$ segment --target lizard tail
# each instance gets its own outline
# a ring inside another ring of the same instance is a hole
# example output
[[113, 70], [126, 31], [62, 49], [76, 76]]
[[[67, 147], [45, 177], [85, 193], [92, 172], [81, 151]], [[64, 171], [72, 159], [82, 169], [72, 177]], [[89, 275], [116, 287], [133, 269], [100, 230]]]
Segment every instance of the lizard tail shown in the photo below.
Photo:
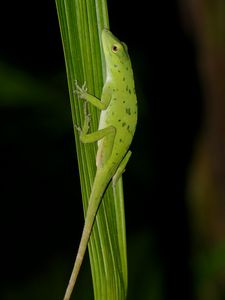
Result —
[[85, 217], [85, 221], [83, 230], [78, 250], [76, 258], [70, 279], [65, 293], [64, 300], [69, 300], [71, 296], [81, 265], [87, 248], [88, 243], [92, 230], [92, 229], [101, 199], [108, 184], [111, 178], [106, 178], [109, 176], [100, 175], [101, 171], [97, 171], [95, 179], [93, 185], [91, 194], [89, 200], [87, 212]]

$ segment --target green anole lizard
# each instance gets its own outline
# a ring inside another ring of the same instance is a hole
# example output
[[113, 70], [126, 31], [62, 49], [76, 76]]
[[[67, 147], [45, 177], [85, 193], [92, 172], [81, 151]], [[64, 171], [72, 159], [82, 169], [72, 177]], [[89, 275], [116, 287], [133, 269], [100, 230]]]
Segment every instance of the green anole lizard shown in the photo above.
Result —
[[105, 29], [102, 32], [102, 42], [106, 65], [106, 79], [102, 91], [101, 100], [87, 93], [87, 89], [85, 84], [81, 87], [76, 83], [76, 92], [78, 97], [92, 104], [101, 111], [98, 131], [92, 133], [88, 133], [89, 127], [89, 115], [85, 112], [85, 121], [82, 130], [80, 128], [80, 141], [84, 143], [89, 143], [98, 142], [98, 148], [96, 158], [96, 163], [97, 169], [89, 200], [86, 214], [84, 227], [80, 243], [73, 270], [70, 279], [64, 298], [64, 300], [69, 300], [79, 272], [84, 256], [98, 209], [105, 191], [110, 181], [112, 181], [113, 189], [124, 171], [131, 154], [129, 147], [132, 141], [136, 126], [137, 120], [137, 103], [132, 68], [126, 45], [118, 40], [109, 30]]

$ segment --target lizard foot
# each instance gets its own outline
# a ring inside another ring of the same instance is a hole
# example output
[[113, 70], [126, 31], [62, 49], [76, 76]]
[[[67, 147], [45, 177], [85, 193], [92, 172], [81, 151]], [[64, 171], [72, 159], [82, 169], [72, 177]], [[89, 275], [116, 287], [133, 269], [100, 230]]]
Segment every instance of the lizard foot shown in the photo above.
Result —
[[74, 93], [78, 95], [77, 96], [81, 99], [86, 99], [87, 91], [86, 82], [84, 82], [84, 83], [81, 88], [80, 85], [79, 87], [77, 80], [75, 80], [75, 88]]
[[82, 132], [86, 134], [88, 131], [90, 127], [91, 114], [88, 111], [88, 103], [86, 100], [84, 103], [84, 114], [85, 118]]
[[80, 136], [82, 134], [82, 130], [81, 127], [77, 126], [79, 125], [74, 124], [74, 127], [78, 132]]

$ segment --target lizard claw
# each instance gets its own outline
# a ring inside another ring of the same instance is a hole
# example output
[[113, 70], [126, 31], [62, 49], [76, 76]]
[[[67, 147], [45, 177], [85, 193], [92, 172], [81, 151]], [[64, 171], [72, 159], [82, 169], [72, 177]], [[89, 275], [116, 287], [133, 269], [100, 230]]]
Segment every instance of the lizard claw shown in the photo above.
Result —
[[82, 90], [86, 92], [87, 92], [86, 80], [85, 82], [84, 80], [84, 84], [82, 86]]
[[77, 80], [75, 80], [75, 91], [74, 89], [73, 93], [77, 94], [78, 97], [82, 99], [86, 99], [87, 90], [86, 83], [85, 81], [84, 83], [81, 88], [80, 85], [79, 87]]
[[78, 132], [80, 135], [82, 133], [82, 129], [78, 126], [75, 124], [74, 123], [74, 127]]
[[91, 115], [88, 111], [88, 103], [86, 100], [84, 103], [84, 113], [85, 117], [89, 117], [89, 119]]
[[84, 123], [82, 128], [78, 126], [75, 123], [74, 127], [78, 132], [80, 136], [83, 135], [87, 134], [88, 131], [90, 126], [90, 121], [91, 115], [92, 114], [88, 113], [87, 102], [86, 100], [84, 103]]
[[88, 111], [88, 103], [86, 100], [84, 103], [84, 110], [85, 122], [84, 124], [86, 125], [84, 125], [86, 133], [89, 129], [90, 125], [91, 115]]

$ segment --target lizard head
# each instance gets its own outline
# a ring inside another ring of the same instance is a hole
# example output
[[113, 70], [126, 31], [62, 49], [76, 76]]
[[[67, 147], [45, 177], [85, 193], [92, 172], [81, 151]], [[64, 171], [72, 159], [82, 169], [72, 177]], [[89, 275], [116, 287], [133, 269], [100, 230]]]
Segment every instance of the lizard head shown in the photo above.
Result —
[[103, 29], [102, 34], [102, 41], [104, 54], [105, 56], [106, 64], [119, 64], [124, 63], [127, 61], [129, 61], [129, 57], [127, 48], [126, 44], [120, 41], [107, 29]]

